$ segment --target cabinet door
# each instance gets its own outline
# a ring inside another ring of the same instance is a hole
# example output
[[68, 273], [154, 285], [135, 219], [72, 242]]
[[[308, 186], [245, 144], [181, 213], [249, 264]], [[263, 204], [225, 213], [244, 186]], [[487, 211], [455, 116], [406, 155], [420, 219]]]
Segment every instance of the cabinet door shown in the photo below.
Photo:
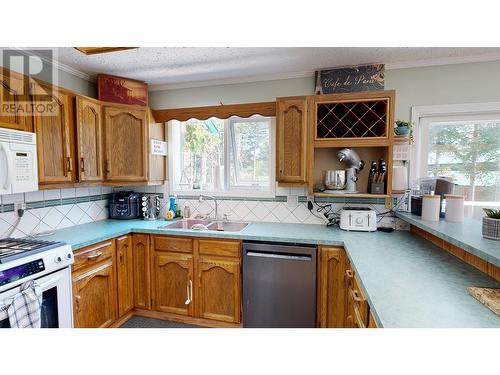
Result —
[[22, 131], [33, 131], [32, 126], [31, 115], [21, 109], [25, 108], [21, 103], [30, 101], [28, 93], [28, 86], [25, 81], [25, 77], [18, 73], [0, 67], [0, 127], [9, 128]]
[[164, 252], [154, 252], [153, 263], [154, 308], [158, 311], [192, 316], [194, 315], [193, 300], [193, 257], [191, 254]]
[[113, 323], [116, 318], [116, 284], [113, 271], [113, 263], [110, 261], [97, 266], [83, 272], [73, 273], [73, 280], [74, 309], [75, 323], [75, 327], [80, 328], [95, 328], [106, 327]]
[[[53, 89], [47, 93], [47, 101], [43, 101], [34, 96], [33, 103], [38, 110], [33, 114], [34, 126], [37, 137], [38, 163], [38, 174], [40, 183], [61, 183], [74, 181], [74, 163], [72, 151], [73, 151], [73, 121], [72, 96], [68, 94]], [[32, 92], [36, 94], [44, 94], [47, 87], [48, 86], [34, 83], [32, 86]]]
[[[163, 181], [167, 179], [167, 165], [167, 157], [160, 155], [155, 155], [151, 154], [151, 150], [149, 150], [149, 164], [148, 171], [149, 169], [148, 181]], [[149, 143], [153, 139], [163, 141], [167, 141], [166, 128], [166, 123], [158, 123], [154, 122], [154, 118], [152, 113], [149, 108], [147, 119], [148, 117], [149, 135]]]
[[136, 110], [110, 107], [106, 107], [104, 111], [105, 131], [106, 158], [105, 162], [106, 168], [106, 179], [112, 181], [143, 181], [147, 180], [147, 132], [146, 114], [145, 110]]
[[117, 258], [116, 256], [118, 282], [117, 286], [118, 290], [118, 314], [119, 318], [132, 309], [134, 305], [133, 292], [133, 268], [132, 245], [131, 237], [127, 235], [116, 239]]
[[278, 182], [299, 183], [305, 183], [307, 180], [307, 160], [308, 138], [307, 134], [308, 124], [308, 97], [301, 97], [299, 98], [278, 98], [277, 103], [277, 168]]
[[199, 317], [203, 318], [229, 322], [240, 323], [241, 319], [241, 287], [240, 264], [239, 259], [210, 256], [200, 256], [199, 261], [199, 277], [197, 300], [199, 311]]
[[133, 234], [133, 272], [134, 278], [133, 282], [134, 290], [134, 300], [136, 308], [145, 309], [151, 309], [150, 280], [150, 248], [149, 235], [145, 234]]
[[318, 282], [318, 316], [319, 326], [323, 328], [328, 327], [332, 327], [341, 328], [345, 326], [346, 309], [347, 305], [345, 283], [344, 279], [346, 270], [346, 254], [344, 248], [339, 248], [321, 247], [320, 252]]
[[77, 155], [79, 175], [79, 181], [102, 181], [104, 177], [103, 174], [102, 134], [103, 134], [102, 125], [101, 107], [97, 101], [83, 97], [76, 97], [76, 112], [77, 148]]

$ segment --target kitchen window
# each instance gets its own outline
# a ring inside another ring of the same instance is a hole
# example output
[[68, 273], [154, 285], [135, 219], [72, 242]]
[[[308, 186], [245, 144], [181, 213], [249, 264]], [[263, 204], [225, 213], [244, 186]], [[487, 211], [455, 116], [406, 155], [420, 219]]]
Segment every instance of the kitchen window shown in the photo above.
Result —
[[187, 121], [182, 121], [173, 120], [168, 123], [170, 147], [170, 171], [171, 191], [184, 195], [211, 194], [221, 196], [237, 196], [274, 197], [275, 191], [275, 124], [274, 117], [265, 117], [257, 115], [247, 118], [242, 118], [234, 116], [227, 119], [221, 119], [214, 117], [205, 120], [191, 119]]
[[500, 207], [500, 111], [491, 110], [485, 111], [465, 111], [462, 106], [460, 113], [450, 113], [445, 110], [443, 114], [423, 116], [418, 119], [415, 162], [415, 177], [443, 176], [452, 178], [456, 185], [454, 193], [466, 196], [466, 215], [478, 218], [484, 215], [482, 211], [482, 207]]

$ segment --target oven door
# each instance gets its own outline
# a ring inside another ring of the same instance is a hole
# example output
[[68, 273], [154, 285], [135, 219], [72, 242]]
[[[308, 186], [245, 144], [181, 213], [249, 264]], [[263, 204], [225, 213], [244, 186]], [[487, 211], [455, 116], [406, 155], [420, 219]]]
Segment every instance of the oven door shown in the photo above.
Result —
[[[34, 280], [42, 287], [42, 300], [41, 323], [42, 328], [73, 328], [71, 275], [69, 267]], [[0, 293], [0, 301], [6, 301], [20, 291], [20, 287], [16, 287]], [[0, 328], [10, 328], [10, 323], [8, 318], [0, 321]]]

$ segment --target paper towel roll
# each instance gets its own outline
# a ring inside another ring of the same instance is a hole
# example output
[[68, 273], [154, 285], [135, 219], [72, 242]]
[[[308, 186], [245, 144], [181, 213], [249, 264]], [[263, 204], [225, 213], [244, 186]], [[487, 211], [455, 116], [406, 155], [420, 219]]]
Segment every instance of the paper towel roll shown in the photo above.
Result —
[[404, 166], [394, 166], [393, 169], [393, 177], [392, 190], [395, 191], [399, 191], [406, 190], [408, 187], [407, 176], [407, 168]]

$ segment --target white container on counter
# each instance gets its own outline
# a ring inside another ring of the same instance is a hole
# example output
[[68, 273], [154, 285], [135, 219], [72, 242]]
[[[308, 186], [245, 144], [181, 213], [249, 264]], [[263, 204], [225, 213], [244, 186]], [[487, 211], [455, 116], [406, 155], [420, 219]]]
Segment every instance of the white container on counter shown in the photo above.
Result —
[[441, 206], [441, 195], [424, 195], [422, 203], [422, 219], [430, 221], [439, 221], [440, 212]]
[[408, 174], [407, 168], [404, 166], [394, 166], [393, 168], [393, 172], [392, 187], [393, 191], [403, 191], [407, 189], [408, 187], [408, 182], [407, 178]]
[[445, 220], [451, 222], [464, 222], [464, 196], [460, 195], [445, 194], [446, 203], [445, 216]]

